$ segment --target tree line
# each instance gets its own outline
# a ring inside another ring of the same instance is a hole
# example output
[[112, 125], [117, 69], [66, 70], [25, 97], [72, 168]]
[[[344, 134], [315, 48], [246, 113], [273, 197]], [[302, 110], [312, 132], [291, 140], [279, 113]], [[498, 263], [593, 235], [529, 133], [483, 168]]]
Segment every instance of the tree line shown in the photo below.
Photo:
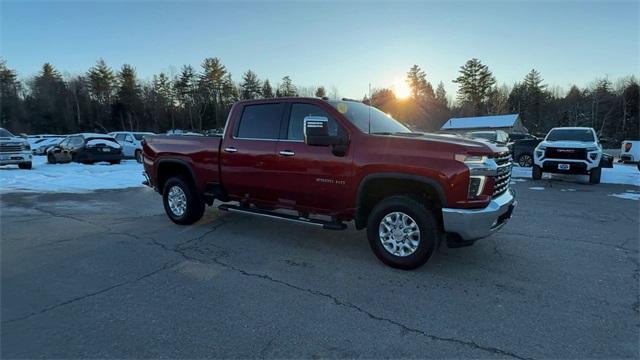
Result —
[[624, 139], [638, 139], [640, 135], [640, 105], [638, 80], [633, 76], [624, 77], [613, 82], [607, 78], [596, 79], [583, 89], [573, 84], [566, 93], [557, 87], [551, 87], [545, 83], [539, 71], [533, 69], [524, 76], [522, 80], [510, 86], [505, 84], [499, 85], [488, 66], [475, 58], [469, 60], [459, 68], [459, 76], [452, 81], [458, 85], [455, 103], [451, 104], [441, 81], [434, 90], [426, 74], [418, 65], [414, 65], [407, 73], [407, 82], [411, 89], [410, 99], [397, 99], [392, 89], [384, 88], [375, 90], [369, 99], [373, 105], [407, 123], [413, 128], [426, 131], [436, 131], [451, 117], [477, 116], [516, 113], [520, 114], [523, 123], [532, 134], [543, 135], [552, 127], [563, 126], [580, 126], [593, 127], [601, 136], [617, 144]]
[[[64, 77], [52, 64], [45, 63], [38, 74], [23, 81], [4, 60], [0, 60], [0, 125], [18, 133], [70, 133], [82, 131], [108, 132], [117, 130], [150, 131], [161, 132], [172, 129], [204, 130], [222, 128], [232, 105], [236, 100], [297, 96], [338, 97], [338, 91], [334, 86], [329, 91], [323, 86], [297, 87], [289, 76], [284, 76], [274, 87], [268, 79], [261, 80], [253, 70], [247, 70], [236, 83], [219, 58], [206, 58], [198, 69], [186, 64], [174, 77], [162, 72], [145, 81], [139, 79], [133, 66], [126, 64], [116, 71], [100, 60], [84, 74]], [[597, 79], [584, 88], [573, 85], [567, 92], [548, 86], [538, 71], [533, 69], [518, 82], [510, 86], [505, 84], [499, 85], [489, 68], [478, 59], [471, 59], [460, 67], [459, 76], [451, 81], [459, 85], [455, 101], [450, 101], [442, 81], [434, 88], [428, 79], [426, 72], [416, 64], [407, 71], [406, 81], [411, 91], [409, 98], [400, 100], [390, 88], [377, 89], [362, 98], [417, 130], [426, 131], [438, 130], [449, 117], [474, 116], [493, 114], [519, 113], [525, 125], [532, 133], [542, 134], [555, 126], [587, 126], [595, 128], [602, 136], [617, 141], [630, 138], [637, 138], [640, 131], [639, 116], [639, 87], [636, 77], [630, 76], [613, 82], [606, 78]]]

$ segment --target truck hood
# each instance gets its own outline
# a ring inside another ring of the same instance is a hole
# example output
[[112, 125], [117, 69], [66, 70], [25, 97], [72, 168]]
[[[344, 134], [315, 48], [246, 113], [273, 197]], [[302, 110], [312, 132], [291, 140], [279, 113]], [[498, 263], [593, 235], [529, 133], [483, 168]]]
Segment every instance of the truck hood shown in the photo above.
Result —
[[455, 145], [467, 148], [469, 152], [476, 152], [499, 153], [508, 151], [508, 148], [496, 144], [485, 140], [477, 139], [471, 139], [456, 135], [447, 135], [431, 133], [422, 133], [414, 132], [409, 134], [400, 134], [389, 135], [397, 138], [414, 139], [425, 141]]
[[543, 146], [543, 147], [566, 148], [572, 148], [577, 149], [593, 147], [598, 147], [598, 144], [595, 142], [591, 142], [569, 141], [543, 141], [537, 146], [539, 147]]

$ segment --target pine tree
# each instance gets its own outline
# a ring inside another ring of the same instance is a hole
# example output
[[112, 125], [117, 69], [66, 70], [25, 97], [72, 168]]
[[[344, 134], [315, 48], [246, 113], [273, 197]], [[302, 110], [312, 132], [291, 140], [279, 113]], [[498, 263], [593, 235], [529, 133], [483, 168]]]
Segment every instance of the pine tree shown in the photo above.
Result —
[[276, 97], [292, 97], [297, 96], [297, 90], [292, 81], [290, 77], [287, 75], [282, 78], [282, 82], [279, 86], [276, 92]]
[[469, 104], [472, 108], [475, 115], [482, 115], [486, 112], [484, 104], [487, 100], [487, 96], [490, 90], [495, 83], [495, 79], [488, 67], [480, 62], [480, 60], [473, 58], [465, 63], [460, 69], [460, 75], [453, 82], [459, 84], [458, 95], [458, 99], [464, 104]]
[[406, 80], [411, 90], [411, 97], [416, 100], [423, 102], [434, 98], [434, 93], [432, 85], [427, 81], [426, 77], [426, 73], [417, 65], [413, 65], [409, 71], [408, 71]]
[[19, 123], [21, 114], [19, 93], [21, 85], [17, 79], [17, 75], [15, 71], [7, 67], [5, 60], [0, 59], [0, 126], [12, 129], [16, 129]]
[[[180, 73], [177, 78], [174, 85], [176, 99], [179, 107], [182, 109], [184, 116], [188, 122], [190, 130], [195, 128], [194, 120], [199, 98], [198, 95], [198, 81], [197, 76], [194, 71], [193, 67], [189, 65], [185, 65], [181, 69]], [[175, 124], [172, 124], [172, 129], [175, 129]]]
[[135, 69], [130, 65], [124, 64], [118, 74], [118, 80], [117, 101], [115, 105], [115, 113], [120, 122], [121, 129], [123, 130], [127, 129], [131, 131], [138, 130], [138, 120], [137, 115], [141, 102], [140, 96], [141, 90], [136, 78]]
[[319, 86], [315, 92], [315, 96], [319, 98], [327, 97], [326, 96], [326, 91], [324, 87], [323, 86]]
[[219, 58], [206, 58], [202, 64], [202, 73], [199, 80], [200, 105], [198, 113], [198, 121], [197, 128], [202, 129], [206, 122], [212, 122], [218, 124], [223, 121], [225, 115], [223, 96], [223, 89], [226, 85], [227, 72], [226, 68], [221, 62]]
[[89, 83], [89, 89], [93, 99], [96, 100], [101, 104], [110, 104], [114, 92], [115, 82], [116, 78], [112, 70], [108, 67], [103, 59], [99, 59], [96, 65], [89, 70], [87, 76]]
[[241, 99], [256, 99], [261, 97], [261, 83], [256, 74], [252, 70], [248, 70], [243, 74], [242, 81], [240, 84], [241, 92]]
[[441, 80], [438, 85], [435, 94], [435, 99], [443, 105], [443, 106], [448, 107], [448, 101], [446, 91], [443, 83]]
[[33, 126], [37, 131], [52, 132], [58, 129], [67, 129], [68, 121], [68, 117], [67, 106], [65, 102], [66, 92], [66, 86], [59, 72], [50, 63], [44, 63], [42, 70], [33, 80], [31, 84], [31, 92], [29, 100], [29, 107], [34, 117], [32, 121]]
[[266, 79], [263, 84], [261, 91], [262, 97], [265, 98], [273, 98], [274, 96], [273, 90], [268, 79]]

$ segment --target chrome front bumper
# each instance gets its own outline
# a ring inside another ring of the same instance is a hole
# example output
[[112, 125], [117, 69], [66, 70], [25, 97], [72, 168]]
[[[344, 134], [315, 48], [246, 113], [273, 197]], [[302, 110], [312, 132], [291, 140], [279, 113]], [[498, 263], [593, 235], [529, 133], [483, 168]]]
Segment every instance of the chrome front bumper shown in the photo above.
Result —
[[32, 155], [30, 151], [21, 151], [23, 152], [0, 153], [0, 165], [19, 164], [32, 161]]
[[509, 190], [491, 201], [488, 206], [482, 209], [469, 209], [447, 208], [442, 209], [444, 228], [445, 232], [457, 234], [465, 241], [474, 240], [486, 237], [503, 227], [511, 217], [513, 211], [517, 203], [513, 189]]

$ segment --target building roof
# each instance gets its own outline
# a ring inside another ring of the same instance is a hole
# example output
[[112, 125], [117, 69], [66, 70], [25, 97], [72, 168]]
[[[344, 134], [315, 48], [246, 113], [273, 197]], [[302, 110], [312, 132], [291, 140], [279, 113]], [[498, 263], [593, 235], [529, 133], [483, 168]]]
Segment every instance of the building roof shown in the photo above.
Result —
[[504, 128], [513, 127], [516, 123], [519, 117], [519, 114], [508, 114], [506, 115], [483, 116], [477, 117], [451, 118], [441, 127], [441, 130], [454, 129], [492, 128]]

